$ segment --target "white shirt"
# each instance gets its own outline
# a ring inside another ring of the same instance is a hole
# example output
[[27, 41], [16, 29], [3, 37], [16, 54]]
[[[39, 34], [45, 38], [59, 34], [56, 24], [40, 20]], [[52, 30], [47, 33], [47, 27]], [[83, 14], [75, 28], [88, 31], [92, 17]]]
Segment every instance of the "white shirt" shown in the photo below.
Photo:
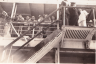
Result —
[[84, 10], [79, 12], [82, 14], [80, 14], [78, 22], [79, 26], [87, 26], [86, 23], [86, 17], [88, 14], [88, 12]]

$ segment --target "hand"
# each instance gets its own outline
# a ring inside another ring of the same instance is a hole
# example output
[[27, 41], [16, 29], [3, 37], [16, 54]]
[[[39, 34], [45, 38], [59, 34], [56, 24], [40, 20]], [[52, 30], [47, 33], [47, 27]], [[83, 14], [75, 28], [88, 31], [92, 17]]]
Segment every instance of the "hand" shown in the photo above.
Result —
[[8, 16], [7, 12], [3, 11], [2, 13], [4, 16]]

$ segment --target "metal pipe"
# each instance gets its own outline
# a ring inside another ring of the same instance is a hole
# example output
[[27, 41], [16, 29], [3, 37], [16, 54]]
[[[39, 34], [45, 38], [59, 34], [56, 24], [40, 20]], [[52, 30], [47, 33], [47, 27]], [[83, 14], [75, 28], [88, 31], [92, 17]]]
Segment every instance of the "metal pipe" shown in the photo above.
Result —
[[59, 52], [66, 53], [89, 53], [94, 54], [95, 52], [96, 51], [93, 52], [88, 51], [90, 52], [87, 51], [73, 51], [75, 50], [71, 51], [72, 50], [68, 51], [69, 50], [65, 51], [61, 51]]
[[90, 9], [94, 9], [96, 7], [80, 7], [76, 6], [78, 7], [67, 6], [63, 6], [63, 7], [68, 8], [83, 8]]
[[15, 7], [15, 3], [13, 3], [12, 13], [11, 14], [11, 19], [14, 15]]
[[[57, 20], [59, 20], [59, 9], [57, 12]], [[57, 8], [58, 10], [59, 6], [58, 0], [57, 1]], [[59, 23], [57, 23], [57, 29], [59, 29]]]
[[64, 5], [63, 10], [64, 11], [63, 18], [63, 26], [65, 26], [65, 9], [66, 9]]
[[58, 64], [60, 64], [60, 42], [57, 49], [57, 51], [58, 57], [57, 55], [58, 60]]
[[95, 10], [93, 8], [93, 15], [94, 27], [96, 27], [96, 26], [95, 23], [96, 25], [95, 16]]

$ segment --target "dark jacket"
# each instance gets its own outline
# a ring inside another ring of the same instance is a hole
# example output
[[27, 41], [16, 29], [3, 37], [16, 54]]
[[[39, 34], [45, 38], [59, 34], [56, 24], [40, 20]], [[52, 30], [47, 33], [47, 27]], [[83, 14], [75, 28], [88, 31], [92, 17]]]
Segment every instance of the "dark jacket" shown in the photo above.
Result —
[[68, 11], [69, 9], [70, 16], [69, 21], [69, 25], [73, 25], [78, 26], [79, 13], [81, 13], [77, 10], [79, 9], [73, 8], [69, 8]]
[[[70, 14], [68, 10], [66, 8], [65, 11], [65, 25], [69, 25], [69, 18]], [[60, 19], [61, 20], [63, 21], [61, 22], [60, 23], [61, 26], [63, 24], [64, 12], [64, 8], [60, 9], [60, 17], [59, 15]], [[61, 3], [61, 6], [66, 6], [66, 4], [63, 0]]]
[[[94, 19], [93, 14], [93, 10], [91, 10], [88, 15], [86, 20], [87, 20], [88, 23], [89, 21]], [[95, 12], [95, 19], [96, 17], [96, 10]]]

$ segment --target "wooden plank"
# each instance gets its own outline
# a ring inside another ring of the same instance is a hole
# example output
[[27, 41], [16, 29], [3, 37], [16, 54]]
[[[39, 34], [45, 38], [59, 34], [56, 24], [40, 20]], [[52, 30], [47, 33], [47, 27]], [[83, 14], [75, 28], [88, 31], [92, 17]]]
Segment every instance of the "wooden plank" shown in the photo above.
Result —
[[[60, 63], [63, 64], [85, 64], [83, 63], [90, 64], [95, 64], [95, 59], [93, 58], [86, 58], [82, 57], [84, 58], [79, 57], [81, 58], [77, 57], [61, 57], [61, 59]], [[70, 53], [70, 55], [71, 55], [71, 54]]]
[[91, 58], [95, 58], [95, 49], [78, 49], [66, 48], [60, 48], [60, 51], [61, 57], [82, 57]]

